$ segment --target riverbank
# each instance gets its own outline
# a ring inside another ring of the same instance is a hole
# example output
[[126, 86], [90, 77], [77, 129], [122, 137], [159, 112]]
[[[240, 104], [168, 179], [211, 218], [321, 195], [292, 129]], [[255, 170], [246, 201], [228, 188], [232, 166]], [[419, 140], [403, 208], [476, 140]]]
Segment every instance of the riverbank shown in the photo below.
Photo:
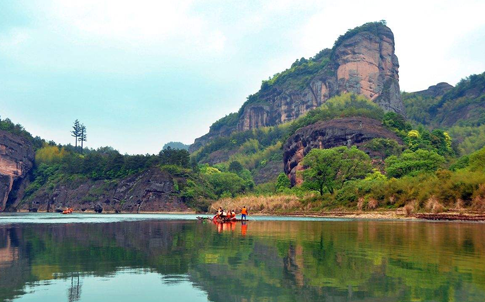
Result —
[[[162, 214], [185, 215], [213, 215], [219, 206], [225, 209], [235, 209], [239, 213], [241, 206], [246, 206], [249, 210], [249, 216], [274, 216], [336, 218], [379, 220], [432, 220], [455, 221], [485, 221], [485, 213], [464, 209], [458, 211], [454, 209], [446, 210], [436, 213], [422, 211], [417, 213], [412, 212], [409, 208], [403, 207], [395, 209], [383, 209], [379, 208], [367, 211], [350, 209], [341, 207], [332, 209], [325, 208], [316, 210], [318, 209], [303, 205], [291, 196], [265, 197], [266, 204], [256, 204], [250, 203], [239, 205], [242, 200], [232, 199], [225, 199], [215, 202], [208, 213], [199, 213], [195, 211], [153, 211], [127, 212], [104, 211], [100, 214], [107, 214], [111, 215], [120, 214]], [[89, 214], [99, 214], [92, 210], [74, 211], [74, 213]], [[24, 213], [29, 211], [19, 211], [17, 212]], [[245, 197], [242, 201], [248, 201]], [[282, 207], [281, 200], [285, 206]]]
[[427, 220], [470, 221], [485, 221], [485, 212], [475, 210], [461, 207], [455, 208], [445, 208], [434, 199], [430, 199], [423, 208], [418, 208], [412, 201], [405, 206], [393, 209], [378, 207], [362, 207], [359, 202], [356, 207], [351, 208], [335, 205], [327, 205], [320, 201], [314, 202], [309, 201], [315, 198], [311, 195], [300, 197], [293, 195], [275, 195], [273, 196], [245, 196], [221, 199], [213, 203], [210, 209], [212, 213], [216, 212], [218, 208], [239, 210], [244, 206], [249, 209], [250, 215], [292, 216], [307, 217], [318, 217], [339, 218], [362, 219], [397, 220], [399, 219], [412, 220], [418, 219]]

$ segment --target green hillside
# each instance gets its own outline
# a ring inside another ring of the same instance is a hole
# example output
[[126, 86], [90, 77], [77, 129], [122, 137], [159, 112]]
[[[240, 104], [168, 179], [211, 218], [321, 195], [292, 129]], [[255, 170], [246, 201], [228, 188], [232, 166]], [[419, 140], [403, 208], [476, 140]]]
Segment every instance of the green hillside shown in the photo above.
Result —
[[412, 93], [403, 93], [403, 101], [406, 108], [407, 117], [414, 125], [422, 125], [430, 129], [446, 129], [454, 139], [456, 143], [456, 149], [461, 154], [468, 154], [481, 148], [485, 145], [485, 73], [477, 75], [472, 75], [462, 80], [455, 86], [442, 95], [434, 96], [422, 92]]

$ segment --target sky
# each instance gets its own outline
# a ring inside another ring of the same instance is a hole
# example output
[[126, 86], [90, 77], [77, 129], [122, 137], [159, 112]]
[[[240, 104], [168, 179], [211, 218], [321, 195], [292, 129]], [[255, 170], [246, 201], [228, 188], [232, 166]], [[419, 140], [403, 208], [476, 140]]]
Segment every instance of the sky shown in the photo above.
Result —
[[0, 116], [21, 124], [34, 135], [63, 144], [74, 143], [70, 130], [75, 119], [79, 119], [87, 128], [87, 147], [111, 146], [125, 154], [157, 154], [166, 142], [175, 141], [191, 144], [194, 139], [207, 133], [211, 124], [220, 118], [239, 109], [248, 95], [255, 93], [263, 80], [289, 67], [297, 58], [313, 56], [323, 48], [331, 48], [335, 40], [349, 29], [373, 21], [385, 20], [395, 35], [396, 51], [400, 64], [400, 86], [403, 91], [418, 91], [442, 81], [455, 85], [462, 78], [485, 71], [485, 1], [412, 0], [404, 1], [356, 1], [270, 0], [266, 1], [244, 0], [194, 0], [160, 1], [88, 0], [79, 1], [57, 0], [0, 0]]

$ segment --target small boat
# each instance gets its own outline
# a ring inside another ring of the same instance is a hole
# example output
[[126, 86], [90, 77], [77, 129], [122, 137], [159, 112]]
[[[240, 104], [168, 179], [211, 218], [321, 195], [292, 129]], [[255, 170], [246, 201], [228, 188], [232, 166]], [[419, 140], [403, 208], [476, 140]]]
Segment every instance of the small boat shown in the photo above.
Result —
[[196, 218], [201, 221], [206, 220], [208, 220], [219, 223], [223, 223], [238, 222], [247, 221], [247, 219], [242, 220], [244, 219], [231, 218], [227, 218], [209, 217], [205, 217], [197, 216]]
[[71, 208], [67, 208], [66, 210], [62, 211], [62, 214], [72, 214], [73, 213], [73, 209]]

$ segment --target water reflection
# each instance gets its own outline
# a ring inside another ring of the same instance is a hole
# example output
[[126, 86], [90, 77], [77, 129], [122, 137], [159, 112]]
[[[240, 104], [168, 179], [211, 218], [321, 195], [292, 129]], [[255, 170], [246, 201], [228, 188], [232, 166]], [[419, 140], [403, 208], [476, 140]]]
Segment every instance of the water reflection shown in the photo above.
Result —
[[[49, 288], [49, 292], [59, 291], [63, 298], [59, 301], [108, 301], [116, 295], [122, 300], [127, 297], [130, 286], [137, 282], [137, 291], [143, 291], [146, 300], [171, 293], [173, 302], [185, 298], [189, 301], [330, 301], [484, 301], [485, 294], [485, 224], [355, 221], [333, 222], [298, 221], [253, 221], [218, 224], [210, 222], [184, 221], [135, 221], [103, 224], [49, 224], [0, 226], [0, 301], [22, 300], [22, 297], [35, 297], [34, 301], [43, 301], [43, 289]], [[103, 291], [94, 286], [97, 282], [104, 282]], [[110, 292], [106, 284], [112, 284], [117, 289]]]

